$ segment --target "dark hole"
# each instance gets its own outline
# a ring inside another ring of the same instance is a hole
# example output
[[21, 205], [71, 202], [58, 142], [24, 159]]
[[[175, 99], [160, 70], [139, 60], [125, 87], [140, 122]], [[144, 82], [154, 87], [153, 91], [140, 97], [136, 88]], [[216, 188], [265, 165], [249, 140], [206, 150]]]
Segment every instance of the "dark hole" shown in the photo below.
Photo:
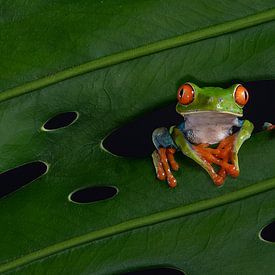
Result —
[[46, 173], [47, 169], [47, 165], [44, 163], [40, 161], [36, 161], [34, 162], [25, 164], [0, 174], [0, 198], [1, 198], [17, 190], [22, 187]]
[[130, 157], [145, 157], [149, 155], [153, 152], [154, 148], [152, 141], [152, 133], [156, 128], [161, 127], [166, 127], [168, 128], [173, 125], [178, 124], [182, 121], [182, 117], [176, 113], [175, 108], [177, 99], [175, 97], [175, 102], [171, 103], [167, 106], [163, 108], [156, 110], [141, 117], [118, 129], [113, 132], [108, 136], [104, 140], [102, 144], [105, 149], [110, 152], [114, 154], [119, 156]]
[[171, 268], [153, 268], [151, 269], [141, 270], [133, 271], [125, 273], [122, 274], [127, 275], [154, 275], [159, 274], [176, 275], [181, 275], [185, 274], [185, 273], [179, 270], [178, 270]]
[[[183, 119], [180, 115], [176, 113], [175, 108], [177, 101], [175, 91], [175, 99], [173, 103], [171, 103], [165, 107], [154, 111], [143, 116], [114, 131], [110, 135], [105, 138], [102, 144], [106, 150], [118, 156], [131, 157], [147, 157], [153, 152], [154, 148], [151, 137], [153, 130], [159, 127], [168, 127], [181, 123]], [[265, 121], [275, 123], [274, 105], [275, 99], [275, 80], [265, 80], [261, 81], [242, 83], [247, 89], [249, 93], [249, 100], [247, 104], [244, 108], [244, 114], [243, 118], [251, 120], [254, 123], [256, 132], [261, 131]], [[234, 82], [224, 85], [224, 87], [230, 87]]]
[[43, 127], [47, 130], [54, 130], [71, 125], [77, 118], [78, 116], [77, 112], [64, 112], [66, 113], [61, 113], [48, 120], [44, 125]]
[[118, 192], [117, 188], [110, 186], [98, 186], [94, 187], [87, 187], [76, 191], [72, 193], [69, 197], [71, 201], [79, 203], [87, 203], [99, 201], [108, 199], [114, 197]]
[[254, 123], [255, 128], [254, 132], [260, 132], [265, 121], [270, 122], [274, 124], [275, 122], [274, 101], [275, 103], [275, 80], [262, 80], [258, 81], [243, 83], [244, 87], [248, 90], [249, 98], [248, 102], [244, 108], [244, 117], [250, 120]]
[[267, 241], [272, 242], [274, 243], [275, 241], [275, 221], [271, 223], [263, 228], [260, 233], [261, 238]]

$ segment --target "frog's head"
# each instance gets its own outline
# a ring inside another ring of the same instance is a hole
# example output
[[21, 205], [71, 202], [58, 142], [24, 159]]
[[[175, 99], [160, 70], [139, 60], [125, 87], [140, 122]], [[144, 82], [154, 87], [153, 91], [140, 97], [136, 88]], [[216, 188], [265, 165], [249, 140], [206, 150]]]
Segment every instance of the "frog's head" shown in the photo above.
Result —
[[201, 88], [194, 84], [189, 82], [187, 82], [179, 87], [177, 95], [178, 103], [176, 107], [176, 111], [180, 114], [183, 115], [201, 112], [214, 112], [225, 113], [240, 117], [244, 114], [242, 109], [247, 102], [249, 97], [247, 90], [240, 84], [236, 84], [226, 89], [221, 88], [217, 87], [209, 87]]

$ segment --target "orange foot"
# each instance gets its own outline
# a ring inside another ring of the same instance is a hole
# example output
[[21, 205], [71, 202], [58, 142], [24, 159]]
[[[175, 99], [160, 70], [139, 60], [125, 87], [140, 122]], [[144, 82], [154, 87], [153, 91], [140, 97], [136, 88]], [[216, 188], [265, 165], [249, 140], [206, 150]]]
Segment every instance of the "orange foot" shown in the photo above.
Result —
[[[214, 183], [218, 186], [222, 185], [228, 173], [231, 177], [236, 177], [239, 175], [239, 171], [238, 171], [233, 163], [233, 156], [232, 152], [236, 135], [231, 135], [220, 142], [217, 148], [209, 148], [209, 144], [205, 144], [193, 145], [193, 148], [204, 161], [204, 164]], [[213, 163], [221, 167], [217, 174], [212, 165]]]
[[228, 165], [229, 165], [226, 170], [225, 167], [221, 167], [220, 171], [217, 173], [222, 174], [226, 173], [232, 176], [232, 177], [236, 177], [239, 176], [239, 171], [234, 164], [233, 155], [234, 141], [235, 143], [236, 135], [234, 134], [230, 136], [225, 138], [226, 139], [222, 140], [218, 146], [219, 151], [220, 149], [220, 154], [216, 155], [216, 156]]
[[176, 187], [177, 183], [170, 169], [170, 165], [173, 170], [178, 171], [179, 167], [178, 163], [174, 160], [174, 155], [176, 151], [174, 148], [160, 148], [158, 151], [158, 156], [159, 156], [158, 160], [157, 169], [157, 178], [161, 180], [167, 180], [169, 186], [172, 188]]

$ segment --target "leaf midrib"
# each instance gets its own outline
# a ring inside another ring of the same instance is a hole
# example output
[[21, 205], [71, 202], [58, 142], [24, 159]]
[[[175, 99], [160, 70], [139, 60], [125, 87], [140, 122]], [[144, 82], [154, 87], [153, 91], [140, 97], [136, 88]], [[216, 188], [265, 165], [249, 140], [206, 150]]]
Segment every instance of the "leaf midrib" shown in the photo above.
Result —
[[72, 238], [41, 249], [6, 263], [0, 265], [0, 272], [4, 272], [32, 262], [39, 259], [45, 258], [49, 256], [74, 247], [79, 246], [85, 243], [119, 234], [124, 232], [158, 223], [192, 214], [237, 201], [275, 188], [275, 178], [270, 178], [272, 179], [265, 180], [233, 192], [210, 199], [200, 201], [164, 211], [141, 217], [133, 219], [111, 226]]
[[63, 70], [49, 76], [43, 77], [0, 92], [0, 102], [40, 89], [67, 79], [83, 74], [110, 66], [148, 55], [185, 45], [209, 38], [251, 27], [274, 20], [275, 20], [275, 8], [272, 8], [259, 13], [208, 27], [202, 29], [152, 43], [106, 56]]

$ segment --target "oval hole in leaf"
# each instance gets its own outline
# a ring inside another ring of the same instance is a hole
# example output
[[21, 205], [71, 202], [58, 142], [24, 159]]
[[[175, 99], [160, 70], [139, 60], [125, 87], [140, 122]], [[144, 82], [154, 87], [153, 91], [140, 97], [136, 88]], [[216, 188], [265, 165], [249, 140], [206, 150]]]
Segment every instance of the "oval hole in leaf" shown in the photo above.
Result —
[[172, 103], [165, 107], [146, 114], [143, 116], [125, 125], [118, 129], [113, 132], [103, 140], [102, 145], [105, 150], [113, 154], [118, 156], [129, 157], [140, 157], [140, 158], [149, 156], [153, 152], [154, 148], [152, 141], [152, 133], [156, 128], [161, 127], [166, 127], [168, 128], [173, 125], [178, 124], [182, 121], [182, 117], [176, 113], [175, 108], [176, 103]]
[[73, 202], [80, 203], [88, 203], [105, 200], [112, 198], [118, 193], [118, 189], [116, 187], [112, 186], [89, 186], [91, 187], [86, 187], [75, 191], [69, 195], [69, 199]]
[[260, 238], [266, 241], [270, 242], [275, 243], [275, 221], [273, 221], [273, 222], [265, 226], [260, 232]]
[[74, 123], [78, 118], [78, 113], [74, 111], [70, 112], [66, 112], [58, 114], [52, 118], [47, 121], [43, 126], [42, 129], [45, 130], [49, 131], [53, 130], [57, 130], [57, 129], [66, 127]]
[[47, 172], [48, 167], [44, 162], [40, 161], [36, 161], [34, 162], [28, 163], [18, 167], [11, 169], [0, 174], [0, 198], [1, 198], [13, 192], [14, 192], [22, 187], [38, 178], [43, 175]]
[[185, 273], [177, 269], [165, 267], [161, 268], [153, 268], [140, 270], [128, 272], [126, 273], [122, 273], [125, 275], [154, 275], [158, 274], [175, 275], [181, 275], [185, 274]]

